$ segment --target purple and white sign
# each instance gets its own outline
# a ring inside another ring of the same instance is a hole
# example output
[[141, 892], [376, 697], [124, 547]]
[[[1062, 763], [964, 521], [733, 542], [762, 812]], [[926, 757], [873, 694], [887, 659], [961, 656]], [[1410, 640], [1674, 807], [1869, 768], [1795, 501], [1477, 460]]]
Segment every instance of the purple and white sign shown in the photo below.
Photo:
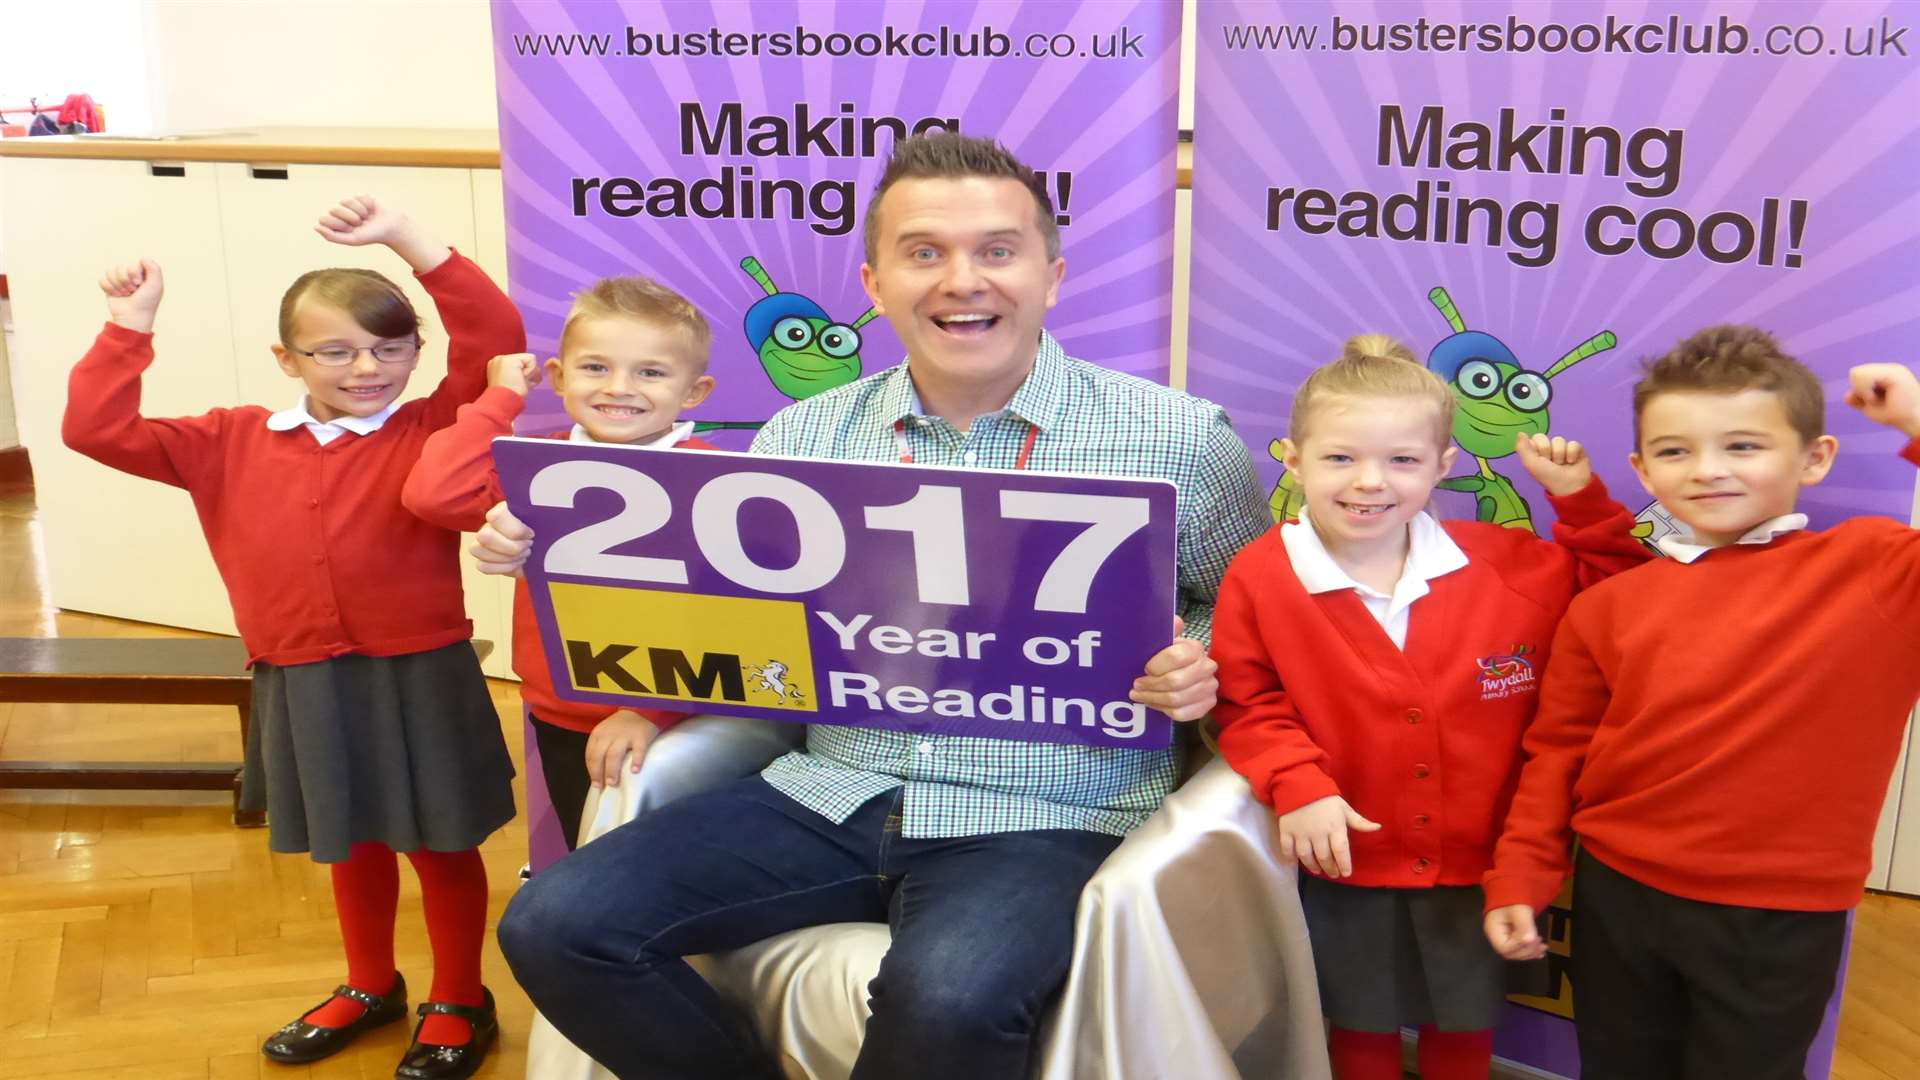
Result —
[[[947, 129], [996, 139], [1045, 172], [1072, 267], [1047, 326], [1070, 353], [1164, 382], [1169, 364], [1177, 123], [1179, 7], [1154, 0], [934, 0], [924, 3], [675, 3], [524, 0], [494, 5], [510, 293], [525, 316], [532, 350], [552, 356], [573, 293], [603, 276], [645, 273], [684, 293], [713, 323], [715, 394], [692, 418], [719, 446], [744, 447], [750, 431], [783, 406], [898, 362], [902, 347], [860, 286], [861, 215], [895, 140], [908, 133]], [[519, 429], [534, 432], [566, 427], [557, 397], [536, 389]], [[811, 332], [777, 340], [770, 331], [792, 317]]]
[[685, 452], [517, 438], [495, 440], [494, 453], [508, 503], [537, 536], [525, 571], [559, 694], [585, 701], [953, 735], [1148, 749], [1171, 745], [1171, 721], [1127, 699], [1133, 681], [1172, 637], [1175, 583], [1175, 488], [1163, 481]]
[[[1723, 321], [1760, 325], [1818, 373], [1836, 402], [1848, 367], [1866, 360], [1911, 357], [1920, 326], [1920, 198], [1911, 179], [1920, 173], [1920, 76], [1911, 7], [1882, 3], [1406, 3], [1389, 5], [1201, 0], [1198, 19], [1189, 390], [1227, 403], [1272, 488], [1276, 516], [1298, 505], [1269, 446], [1284, 435], [1294, 390], [1352, 334], [1383, 331], [1403, 340], [1457, 388], [1459, 468], [1435, 497], [1447, 516], [1546, 530], [1551, 510], [1513, 455], [1517, 431], [1547, 431], [1584, 441], [1612, 492], [1638, 508], [1648, 540], [1673, 527], [1631, 474], [1632, 391], [1641, 358], [1660, 355], [1691, 332]], [[1800, 499], [1817, 527], [1863, 512], [1908, 518], [1913, 469], [1895, 456], [1904, 438], [1833, 404], [1827, 418], [1843, 449], [1829, 478]], [[1565, 980], [1502, 1028], [1497, 1052], [1565, 1076], [1577, 1073]], [[1556, 970], [1563, 973], [1578, 913], [1556, 908], [1550, 915]], [[1827, 1076], [1834, 1017], [1830, 1014], [1807, 1074]]]

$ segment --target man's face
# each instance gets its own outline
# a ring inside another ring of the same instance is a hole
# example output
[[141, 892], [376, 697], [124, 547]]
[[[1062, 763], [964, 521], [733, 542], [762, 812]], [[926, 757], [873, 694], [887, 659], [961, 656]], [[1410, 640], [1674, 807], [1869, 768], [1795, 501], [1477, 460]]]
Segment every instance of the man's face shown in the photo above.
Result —
[[1728, 545], [1762, 522], [1793, 512], [1800, 489], [1819, 482], [1831, 468], [1837, 445], [1833, 437], [1823, 435], [1809, 444], [1793, 428], [1778, 395], [1767, 390], [1751, 389], [1735, 393], [1673, 392], [1659, 394], [1647, 402], [1640, 417], [1641, 444], [1630, 460], [1646, 490], [1670, 513], [1693, 531], [1697, 542], [1711, 546]]
[[1064, 258], [1048, 258], [1032, 192], [1011, 178], [902, 179], [887, 191], [876, 210], [879, 236], [874, 262], [862, 265], [862, 282], [875, 308], [889, 320], [904, 344], [916, 372], [951, 383], [995, 383], [1023, 378], [1035, 357], [1045, 312], [1055, 304], [1065, 267]]

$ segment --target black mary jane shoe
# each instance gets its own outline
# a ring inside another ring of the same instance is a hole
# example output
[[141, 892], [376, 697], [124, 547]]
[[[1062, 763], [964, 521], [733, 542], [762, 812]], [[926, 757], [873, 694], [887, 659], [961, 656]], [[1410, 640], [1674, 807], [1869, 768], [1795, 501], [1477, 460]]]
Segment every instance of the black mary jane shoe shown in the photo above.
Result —
[[[483, 988], [484, 1005], [480, 1007], [432, 1001], [421, 1004], [416, 1010], [422, 1022], [416, 1025], [412, 1042], [395, 1072], [396, 1080], [463, 1080], [474, 1075], [498, 1036], [499, 1030], [493, 995]], [[422, 1042], [419, 1037], [420, 1029], [427, 1015], [436, 1013], [456, 1016], [468, 1020], [473, 1032], [467, 1044], [452, 1046]]]
[[332, 996], [348, 998], [365, 1006], [362, 1015], [344, 1026], [328, 1028], [307, 1023], [304, 1017], [328, 1002], [323, 1002], [271, 1035], [262, 1046], [262, 1053], [271, 1060], [287, 1064], [303, 1064], [323, 1059], [343, 1049], [362, 1033], [402, 1019], [407, 1013], [407, 993], [404, 979], [396, 973], [394, 986], [385, 996], [378, 995], [344, 984], [336, 988]]

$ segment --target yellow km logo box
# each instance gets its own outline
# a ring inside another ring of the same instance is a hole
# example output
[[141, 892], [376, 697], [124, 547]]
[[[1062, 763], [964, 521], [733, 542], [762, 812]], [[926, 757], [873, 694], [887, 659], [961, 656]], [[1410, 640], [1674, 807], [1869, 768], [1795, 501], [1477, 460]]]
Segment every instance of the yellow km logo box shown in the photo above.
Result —
[[[700, 703], [727, 703], [811, 713], [816, 711], [814, 670], [804, 605], [796, 601], [724, 597], [573, 583], [549, 582], [549, 594], [573, 687], [583, 691]], [[666, 644], [649, 643], [655, 629]]]

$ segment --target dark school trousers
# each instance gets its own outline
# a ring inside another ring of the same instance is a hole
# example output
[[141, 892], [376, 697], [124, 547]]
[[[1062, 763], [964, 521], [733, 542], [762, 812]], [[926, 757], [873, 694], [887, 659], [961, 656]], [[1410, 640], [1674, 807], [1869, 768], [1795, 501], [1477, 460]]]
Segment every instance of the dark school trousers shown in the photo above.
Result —
[[567, 851], [574, 850], [587, 796], [591, 785], [584, 758], [589, 734], [547, 722], [529, 712], [541, 760], [542, 774], [551, 804], [562, 827]]
[[1571, 973], [1583, 1080], [1802, 1080], [1808, 1051], [1819, 1030], [1836, 981], [1846, 930], [1848, 912], [1802, 912], [1707, 903], [1667, 894], [1620, 873], [1582, 850], [1576, 861]]

